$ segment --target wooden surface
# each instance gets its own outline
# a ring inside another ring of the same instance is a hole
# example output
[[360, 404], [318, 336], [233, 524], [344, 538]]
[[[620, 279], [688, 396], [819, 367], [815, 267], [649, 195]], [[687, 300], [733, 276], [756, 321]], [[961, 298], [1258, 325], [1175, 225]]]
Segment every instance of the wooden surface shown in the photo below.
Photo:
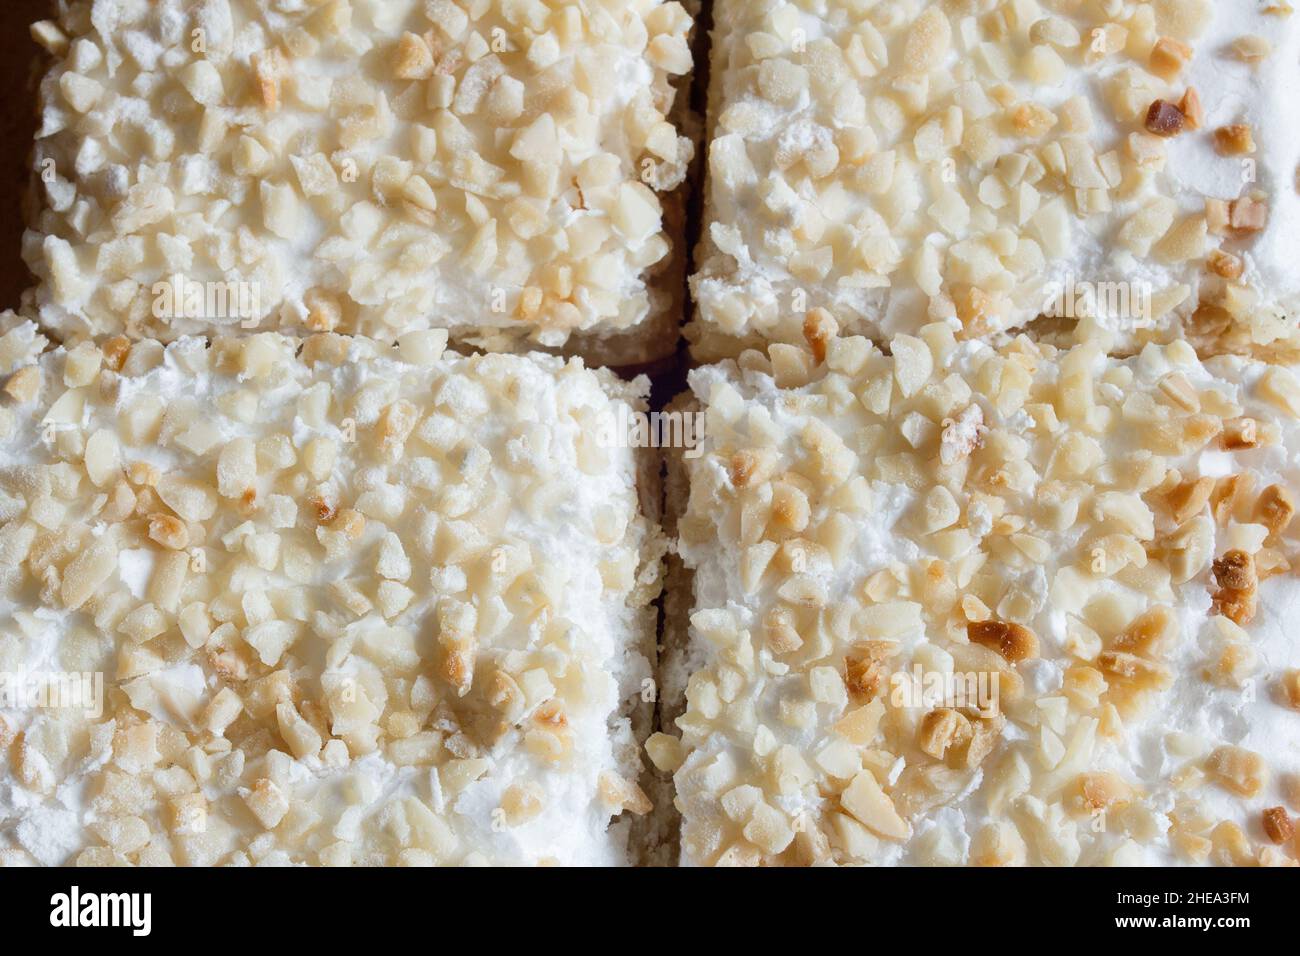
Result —
[[28, 177], [28, 165], [35, 128], [35, 65], [39, 49], [30, 38], [28, 26], [48, 13], [50, 0], [0, 0], [0, 123], [0, 228], [0, 309], [16, 307], [23, 291], [31, 285], [32, 279], [21, 257], [21, 240], [24, 227], [22, 208]]

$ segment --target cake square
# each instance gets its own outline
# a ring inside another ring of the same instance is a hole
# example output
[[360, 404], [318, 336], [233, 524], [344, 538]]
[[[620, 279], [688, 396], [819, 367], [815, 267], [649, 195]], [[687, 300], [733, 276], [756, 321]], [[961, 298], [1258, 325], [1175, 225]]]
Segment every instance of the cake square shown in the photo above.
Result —
[[708, 416], [702, 455], [681, 458], [668, 485], [685, 582], [671, 605], [690, 608], [669, 623], [661, 669], [669, 721], [647, 746], [658, 768], [674, 775], [684, 864], [1075, 865], [1292, 864], [1297, 853], [1286, 830], [1300, 794], [1300, 653], [1287, 631], [1296, 589], [1299, 381], [1293, 370], [1229, 356], [1201, 362], [1187, 344], [1149, 345], [1131, 359], [1108, 359], [1092, 344], [1061, 351], [1020, 338], [1001, 349], [956, 339], [940, 322], [895, 339], [887, 356], [862, 338], [831, 338], [820, 355], [783, 345], [691, 373], [692, 398]]
[[25, 259], [41, 281], [36, 295], [42, 322], [65, 338], [121, 334], [169, 340], [184, 334], [217, 334], [241, 327], [290, 333], [341, 332], [391, 341], [404, 332], [445, 328], [454, 342], [495, 350], [571, 348], [622, 365], [671, 353], [677, 341], [683, 267], [681, 194], [694, 147], [675, 125], [682, 112], [673, 83], [691, 70], [690, 17], [678, 2], [502, 2], [495, 0], [343, 0], [289, 5], [261, 0], [77, 1], [34, 33], [55, 58], [41, 84], [41, 124], [33, 163], [38, 210], [25, 240]]
[[294, 864], [629, 864], [640, 854], [630, 819], [651, 809], [638, 781], [640, 744], [648, 732], [662, 538], [654, 523], [655, 473], [638, 449], [597, 441], [603, 419], [642, 408], [644, 387], [557, 357], [444, 355], [445, 332], [409, 332], [397, 347], [323, 334], [301, 343], [269, 332], [244, 338], [61, 348], [30, 364], [30, 324], [0, 339], [0, 356], [12, 356], [0, 426], [0, 666], [7, 696], [0, 700], [0, 858], [9, 863]]
[[1067, 343], [1075, 330], [1132, 353], [1145, 343], [1187, 336], [1208, 350], [1295, 353], [1300, 281], [1290, 263], [1300, 220], [1300, 141], [1286, 100], [1300, 46], [1300, 23], [1285, 8], [1241, 1], [1165, 0], [1108, 4], [1050, 0], [958, 4], [903, 0], [801, 4], [779, 0], [718, 0], [711, 70], [705, 227], [693, 287], [698, 313], [688, 332], [698, 358], [709, 361], [767, 341], [800, 343], [807, 313], [824, 307], [845, 331], [881, 342], [943, 320], [967, 337], [991, 339], [1037, 322]]

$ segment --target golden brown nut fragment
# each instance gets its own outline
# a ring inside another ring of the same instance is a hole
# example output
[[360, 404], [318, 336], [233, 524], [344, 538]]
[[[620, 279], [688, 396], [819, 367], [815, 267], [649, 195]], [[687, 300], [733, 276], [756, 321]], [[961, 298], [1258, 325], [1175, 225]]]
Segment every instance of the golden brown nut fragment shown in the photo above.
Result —
[[758, 468], [759, 460], [757, 455], [749, 451], [741, 451], [734, 454], [729, 461], [728, 470], [729, 476], [734, 487], [741, 488], [747, 486]]
[[1252, 592], [1241, 591], [1230, 589], [1223, 589], [1216, 593], [1213, 600], [1213, 608], [1216, 613], [1225, 617], [1242, 627], [1248, 626], [1253, 620], [1258, 606], [1257, 595]]
[[1229, 226], [1234, 233], [1245, 234], [1262, 231], [1267, 224], [1269, 209], [1267, 202], [1251, 197], [1247, 197], [1232, 201], [1229, 206]]
[[189, 544], [189, 534], [186, 525], [176, 517], [162, 513], [154, 513], [149, 518], [148, 533], [150, 538], [164, 547], [174, 550], [184, 550]]
[[965, 729], [969, 736], [969, 724], [961, 714], [950, 708], [939, 708], [927, 714], [922, 721], [918, 734], [918, 747], [929, 756], [942, 760], [950, 746], [956, 745], [963, 724], [967, 725]]
[[1252, 127], [1247, 124], [1230, 124], [1216, 130], [1214, 135], [1216, 147], [1221, 154], [1227, 156], [1234, 156], [1245, 155], [1255, 152], [1255, 146]]
[[1167, 687], [1172, 678], [1168, 670], [1156, 663], [1130, 653], [1119, 651], [1105, 651], [1097, 657], [1097, 666], [1112, 685], [1120, 685], [1135, 694]]
[[772, 508], [772, 519], [777, 525], [794, 532], [801, 532], [807, 527], [810, 516], [810, 506], [806, 494], [798, 488], [785, 482], [778, 482], [773, 485]]
[[1214, 250], [1207, 259], [1207, 268], [1217, 276], [1232, 281], [1240, 279], [1244, 272], [1244, 262], [1240, 257], [1220, 250]]
[[105, 366], [113, 371], [121, 371], [131, 347], [130, 341], [125, 336], [116, 336], [107, 340], [102, 347]]
[[1151, 51], [1149, 61], [1151, 71], [1166, 80], [1172, 80], [1186, 67], [1192, 56], [1193, 51], [1189, 46], [1173, 38], [1161, 36], [1156, 42]]
[[869, 659], [845, 657], [845, 683], [851, 697], [856, 703], [864, 703], [873, 700], [879, 692], [883, 677], [878, 663]]
[[41, 375], [40, 368], [36, 366], [29, 366], [13, 373], [3, 387], [3, 391], [10, 399], [19, 404], [26, 404], [35, 400], [40, 391]]
[[1177, 105], [1164, 100], [1156, 100], [1151, 104], [1146, 115], [1145, 124], [1145, 129], [1152, 134], [1163, 137], [1170, 137], [1178, 135], [1183, 130], [1186, 117]]
[[1149, 658], [1157, 654], [1161, 646], [1174, 627], [1176, 619], [1171, 608], [1164, 606], [1156, 606], [1135, 618], [1128, 626], [1114, 641], [1113, 650], [1130, 653]]
[[1193, 131], [1199, 130], [1204, 124], [1205, 116], [1203, 104], [1197, 91], [1194, 87], [1188, 87], [1178, 105], [1184, 116], [1186, 129]]
[[1224, 450], [1232, 451], [1256, 448], [1259, 444], [1259, 433], [1258, 422], [1251, 418], [1242, 417], [1226, 422], [1221, 440]]
[[1253, 589], [1257, 583], [1254, 559], [1251, 554], [1235, 548], [1213, 562], [1213, 573], [1216, 581], [1221, 588], [1237, 590]]
[[1267, 767], [1259, 754], [1234, 746], [1222, 746], [1215, 750], [1207, 760], [1205, 768], [1210, 777], [1216, 782], [1243, 797], [1253, 798], [1263, 790], [1268, 778]]
[[1271, 534], [1279, 534], [1288, 528], [1296, 512], [1295, 499], [1283, 485], [1272, 485], [1265, 489], [1256, 505], [1256, 520], [1267, 527]]
[[[1232, 519], [1253, 487], [1253, 476], [1248, 473], [1240, 473], [1219, 478], [1211, 501], [1211, 508], [1215, 521], [1222, 526]], [[1252, 435], [1252, 440], [1258, 442], [1258, 435]]]
[[1039, 656], [1039, 643], [1037, 637], [1030, 629], [1018, 623], [993, 620], [973, 622], [967, 623], [967, 636], [970, 641], [996, 651], [1009, 661], [1014, 663]]
[[897, 647], [893, 643], [884, 641], [867, 641], [854, 646], [845, 658], [845, 684], [853, 700], [857, 703], [868, 703], [878, 695], [885, 675], [885, 667], [883, 662], [897, 651]]
[[[1290, 670], [1282, 677], [1282, 689], [1287, 703], [1292, 709], [1300, 710], [1300, 670]], [[1297, 786], [1296, 793], [1300, 797], [1300, 786]]]
[[1080, 775], [1077, 782], [1083, 803], [1089, 810], [1101, 810], [1129, 803], [1133, 796], [1132, 787], [1115, 774], [1108, 772], [1094, 772]]
[[1167, 493], [1165, 497], [1173, 518], [1174, 525], [1180, 527], [1203, 510], [1208, 503], [1216, 483], [1214, 478], [1203, 477], [1195, 481], [1183, 482]]
[[1263, 810], [1263, 827], [1267, 835], [1272, 842], [1279, 845], [1284, 844], [1291, 840], [1295, 834], [1295, 828], [1285, 807], [1277, 806]]
[[1258, 578], [1253, 556], [1241, 550], [1232, 550], [1213, 562], [1213, 573], [1219, 589], [1213, 596], [1213, 610], [1243, 627], [1248, 625], [1254, 618], [1258, 603], [1257, 590]]
[[829, 312], [821, 308], [809, 310], [806, 316], [803, 327], [804, 337], [812, 350], [817, 363], [821, 363], [825, 361], [828, 343], [834, 339], [838, 332], [838, 325]]
[[318, 496], [312, 499], [312, 506], [317, 518], [318, 523], [324, 525], [329, 525], [334, 521], [338, 514], [336, 506], [323, 497]]

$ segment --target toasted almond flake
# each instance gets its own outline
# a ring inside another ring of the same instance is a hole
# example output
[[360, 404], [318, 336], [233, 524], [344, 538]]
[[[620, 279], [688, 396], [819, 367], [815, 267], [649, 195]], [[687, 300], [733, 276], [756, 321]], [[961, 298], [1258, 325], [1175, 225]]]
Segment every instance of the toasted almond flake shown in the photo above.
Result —
[[891, 799], [883, 791], [870, 771], [861, 771], [853, 780], [841, 796], [841, 802], [846, 811], [874, 832], [887, 839], [899, 841], [906, 840], [912, 830], [898, 814]]
[[1184, 121], [1186, 129], [1194, 131], [1201, 129], [1205, 122], [1205, 111], [1198, 91], [1193, 87], [1188, 86], [1178, 104], [1179, 109], [1184, 115]]
[[1105, 772], [1097, 772], [1079, 775], [1078, 785], [1085, 806], [1092, 810], [1106, 810], [1112, 807], [1129, 803], [1133, 797], [1133, 789], [1124, 781], [1113, 773]]
[[1170, 37], [1160, 37], [1152, 48], [1150, 56], [1150, 66], [1152, 71], [1166, 80], [1173, 80], [1184, 70], [1190, 61], [1192, 54], [1191, 47]]
[[1215, 782], [1243, 797], [1253, 798], [1262, 791], [1268, 780], [1268, 770], [1262, 758], [1256, 753], [1234, 746], [1223, 746], [1215, 750], [1206, 761], [1205, 770]]
[[1282, 690], [1286, 703], [1294, 710], [1300, 711], [1300, 670], [1290, 670], [1285, 673], [1282, 680]]
[[1238, 256], [1218, 250], [1214, 250], [1207, 260], [1207, 268], [1216, 275], [1231, 281], [1235, 281], [1241, 278], [1244, 272], [1244, 261]]
[[1256, 150], [1252, 127], [1247, 124], [1231, 124], [1216, 129], [1214, 135], [1216, 148], [1223, 156], [1238, 156], [1252, 154]]
[[1167, 138], [1178, 135], [1183, 130], [1186, 118], [1182, 111], [1174, 104], [1164, 100], [1154, 100], [1147, 111], [1144, 125], [1146, 130], [1154, 135]]
[[1291, 842], [1295, 834], [1295, 828], [1291, 819], [1285, 808], [1279, 806], [1266, 809], [1263, 813], [1263, 826], [1266, 834], [1273, 843], [1283, 845]]
[[32, 366], [17, 371], [13, 373], [3, 387], [4, 394], [18, 404], [25, 404], [35, 401], [39, 393], [41, 384], [41, 375], [38, 367]]
[[902, 64], [904, 69], [913, 74], [924, 75], [938, 68], [947, 56], [951, 41], [951, 26], [947, 16], [940, 8], [930, 7], [925, 9], [912, 25], [904, 43]]
[[967, 626], [967, 636], [971, 642], [995, 650], [1009, 661], [1014, 663], [1039, 656], [1039, 648], [1038, 639], [1030, 629], [1018, 623], [994, 620], [969, 622]]
[[1247, 34], [1237, 38], [1231, 45], [1231, 49], [1235, 57], [1243, 62], [1254, 65], [1267, 58], [1272, 53], [1272, 45], [1266, 38], [1256, 35]]

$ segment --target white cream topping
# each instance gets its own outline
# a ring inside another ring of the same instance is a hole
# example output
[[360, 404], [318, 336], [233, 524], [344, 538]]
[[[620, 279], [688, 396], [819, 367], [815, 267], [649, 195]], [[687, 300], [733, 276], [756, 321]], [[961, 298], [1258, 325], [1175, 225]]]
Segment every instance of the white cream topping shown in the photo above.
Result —
[[670, 123], [674, 77], [690, 72], [689, 16], [677, 2], [609, 0], [520, 4], [481, 0], [339, 0], [318, 4], [240, 0], [78, 1], [36, 34], [58, 59], [42, 83], [42, 122], [35, 159], [44, 208], [26, 239], [26, 259], [42, 282], [37, 296], [43, 322], [67, 335], [130, 333], [164, 339], [252, 326], [288, 331], [341, 331], [389, 339], [409, 329], [447, 328], [457, 339], [502, 349], [528, 340], [558, 347], [576, 330], [600, 334], [629, 330], [658, 308], [647, 277], [670, 255], [658, 195], [681, 184], [693, 147]]
[[39, 395], [21, 406], [5, 435], [0, 484], [6, 506], [0, 536], [0, 672], [15, 682], [46, 675], [96, 673], [104, 679], [103, 713], [26, 699], [0, 704], [0, 735], [11, 758], [0, 766], [0, 855], [8, 862], [170, 862], [191, 864], [496, 863], [626, 864], [631, 858], [623, 810], [646, 811], [630, 714], [650, 673], [641, 640], [659, 580], [656, 533], [639, 511], [635, 451], [596, 445], [591, 424], [623, 402], [641, 408], [643, 387], [549, 357], [442, 356], [445, 334], [413, 333], [396, 349], [324, 336], [296, 345], [278, 336], [136, 345], [126, 356], [85, 346], [41, 358]]
[[[1294, 499], [1300, 480], [1300, 388], [1292, 371], [1231, 358], [1200, 363], [1187, 345], [1149, 346], [1133, 360], [1110, 360], [1089, 346], [1062, 353], [1020, 340], [1004, 350], [955, 341], [946, 326], [931, 325], [918, 338], [895, 339], [892, 359], [858, 339], [833, 340], [823, 369], [794, 349], [696, 370], [690, 385], [710, 417], [704, 455], [689, 466], [692, 498], [680, 526], [680, 553], [695, 575], [691, 668], [680, 742], [656, 737], [649, 748], [660, 768], [673, 770], [683, 817], [683, 860], [688, 863], [1055, 864], [1295, 862], [1291, 845], [1274, 846], [1261, 822], [1267, 808], [1293, 813], [1300, 767], [1300, 713], [1284, 691], [1300, 660], [1284, 616], [1296, 600]], [[924, 690], [934, 674], [990, 677], [999, 690], [993, 720]], [[1252, 618], [1221, 593], [1219, 559], [1249, 553], [1260, 600]], [[947, 449], [943, 433], [967, 434], [978, 408], [979, 442]], [[1277, 488], [1289, 504], [1275, 520], [1260, 504]], [[978, 622], [995, 622], [1005, 644], [978, 638]], [[965, 731], [942, 732], [945, 708]]]
[[[693, 285], [701, 316], [693, 337], [701, 355], [735, 354], [737, 341], [799, 342], [806, 310], [824, 306], [846, 330], [884, 340], [932, 321], [952, 321], [974, 338], [1022, 327], [1044, 313], [1071, 320], [1095, 316], [1124, 349], [1194, 331], [1236, 348], [1293, 340], [1299, 287], [1290, 246], [1296, 219], [1300, 137], [1289, 106], [1297, 87], [1300, 21], [1283, 5], [1197, 0], [1080, 4], [1069, 0], [993, 1], [968, 11], [912, 0], [872, 4], [722, 1], [716, 40], [706, 255]], [[1189, 87], [1198, 93], [1205, 114], [1199, 127], [1165, 139], [1146, 132], [1147, 110], [1157, 98], [1181, 106]], [[1264, 229], [1235, 231], [1206, 202], [1256, 198], [1269, 206]], [[1230, 124], [1248, 124], [1255, 147], [1249, 156], [1223, 155], [1216, 147], [1215, 130]], [[1232, 46], [1243, 37], [1262, 39], [1265, 55], [1245, 61]], [[1236, 328], [1209, 317], [1188, 321], [1199, 304], [1229, 313]], [[1166, 43], [1188, 62], [1165, 66]]]

